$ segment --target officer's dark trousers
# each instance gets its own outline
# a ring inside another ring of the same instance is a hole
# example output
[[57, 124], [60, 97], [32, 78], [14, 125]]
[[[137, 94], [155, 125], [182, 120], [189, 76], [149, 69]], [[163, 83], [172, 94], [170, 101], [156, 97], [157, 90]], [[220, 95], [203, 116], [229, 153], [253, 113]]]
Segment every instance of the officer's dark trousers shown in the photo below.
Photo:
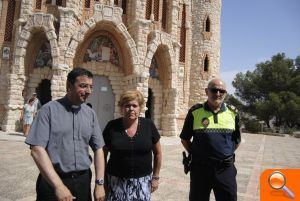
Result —
[[190, 183], [190, 190], [189, 201], [209, 201], [210, 193], [213, 188], [216, 201], [237, 201], [237, 190], [236, 177], [237, 171], [233, 163], [228, 167], [224, 168], [220, 168], [212, 166], [205, 164], [198, 164], [192, 163], [190, 175], [191, 182]]
[[[59, 175], [63, 182], [66, 186], [71, 192], [74, 197], [76, 197], [75, 201], [90, 201], [92, 200], [91, 195], [91, 178], [92, 174], [90, 169], [85, 171], [75, 172], [64, 174], [59, 174]], [[37, 201], [57, 201], [54, 190], [40, 174], [38, 177], [36, 185], [37, 199]]]

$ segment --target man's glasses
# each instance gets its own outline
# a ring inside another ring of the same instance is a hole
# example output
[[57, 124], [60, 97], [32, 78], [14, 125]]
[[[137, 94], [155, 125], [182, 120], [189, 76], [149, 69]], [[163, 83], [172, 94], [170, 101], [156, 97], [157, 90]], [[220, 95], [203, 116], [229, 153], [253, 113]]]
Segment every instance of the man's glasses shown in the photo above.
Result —
[[86, 83], [80, 83], [78, 86], [83, 89], [91, 88], [90, 89], [92, 92], [93, 90], [93, 85], [90, 85]]
[[220, 92], [218, 93], [223, 94], [227, 92], [227, 91], [223, 89], [213, 88], [209, 88], [209, 90], [211, 93], [215, 93]]

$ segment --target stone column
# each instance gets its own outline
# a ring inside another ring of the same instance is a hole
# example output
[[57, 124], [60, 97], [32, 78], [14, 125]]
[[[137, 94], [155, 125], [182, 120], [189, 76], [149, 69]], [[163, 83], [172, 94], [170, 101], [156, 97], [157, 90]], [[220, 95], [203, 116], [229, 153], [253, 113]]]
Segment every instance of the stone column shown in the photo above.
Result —
[[[141, 63], [135, 66], [139, 68], [140, 69], [134, 69], [135, 74], [136, 73], [140, 73], [145, 71], [145, 62], [147, 51], [147, 37], [149, 33], [149, 27], [151, 23], [149, 20], [145, 20], [141, 19], [136, 21], [135, 22], [135, 23], [131, 25], [128, 31], [131, 35], [136, 45], [138, 55], [138, 59], [140, 62]], [[151, 57], [150, 61], [152, 59]]]
[[[185, 24], [186, 32], [186, 55], [184, 70], [183, 85], [184, 89], [183, 93], [183, 97], [187, 97], [183, 99], [183, 105], [184, 103], [185, 107], [188, 107], [188, 103], [189, 101], [188, 97], [189, 97], [190, 84], [189, 77], [190, 79], [191, 56], [191, 52], [193, 47], [193, 43], [191, 35], [191, 26], [192, 22], [191, 11], [191, 7], [190, 5], [186, 5], [186, 20]], [[179, 55], [179, 49], [178, 51], [178, 57]]]
[[179, 3], [177, 0], [173, 0], [175, 1], [172, 1], [172, 11], [170, 27], [170, 31], [172, 36], [172, 40], [174, 41], [178, 41], [177, 35], [178, 31], [178, 24], [181, 22], [178, 22], [178, 15], [180, 10]]
[[154, 20], [154, 12], [153, 14], [154, 8], [154, 0], [150, 2], [153, 4], [151, 6], [150, 19], [153, 23]]
[[25, 82], [26, 77], [24, 75], [18, 74], [9, 74], [7, 75], [8, 83], [8, 92], [7, 101], [5, 104], [6, 114], [3, 121], [2, 129], [5, 131], [15, 131], [20, 129], [22, 125], [20, 123], [20, 114], [23, 107], [24, 102], [23, 93]]
[[51, 92], [52, 100], [55, 100], [64, 96], [65, 96], [66, 92], [67, 75], [70, 71], [71, 70], [69, 66], [65, 64], [58, 64], [57, 66], [53, 66], [52, 69], [53, 72], [53, 76], [51, 80]]
[[[70, 8], [67, 8], [59, 7], [60, 17], [60, 24], [59, 33], [58, 44], [60, 51], [60, 55], [65, 55], [71, 38], [74, 33], [77, 29], [76, 23], [77, 21], [74, 9]], [[84, 36], [82, 33], [80, 36], [77, 36], [77, 40], [83, 40]], [[65, 58], [61, 57], [59, 62], [62, 63], [64, 62], [61, 60]], [[69, 66], [71, 65], [69, 64], [68, 64]]]
[[2, 1], [0, 1], [0, 17], [2, 14]]
[[[14, 50], [13, 61], [12, 60], [13, 65], [11, 66], [12, 72], [7, 72], [6, 76], [7, 84], [7, 92], [5, 103], [5, 107], [6, 113], [3, 122], [2, 129], [5, 131], [14, 131], [19, 130], [23, 127], [20, 124], [20, 114], [23, 107], [25, 101], [24, 98], [25, 88], [25, 84], [26, 78], [24, 74], [25, 72], [24, 67], [25, 51], [24, 47], [27, 46], [27, 42], [30, 37], [30, 33], [26, 31], [27, 35], [21, 34], [22, 28], [26, 21], [22, 17], [14, 23], [15, 29], [14, 27], [15, 32], [13, 40], [13, 45], [12, 49]], [[22, 38], [22, 40], [19, 39]]]
[[163, 92], [163, 99], [162, 128], [162, 135], [165, 136], [174, 136], [178, 135], [177, 130], [177, 124], [178, 112], [176, 108], [178, 108], [178, 94], [177, 89], [174, 89], [170, 88], [168, 89], [164, 89]]
[[27, 16], [29, 16], [33, 14], [34, 4], [35, 1], [31, 0], [22, 0], [21, 3], [20, 18], [22, 18], [22, 17], [27, 19]]

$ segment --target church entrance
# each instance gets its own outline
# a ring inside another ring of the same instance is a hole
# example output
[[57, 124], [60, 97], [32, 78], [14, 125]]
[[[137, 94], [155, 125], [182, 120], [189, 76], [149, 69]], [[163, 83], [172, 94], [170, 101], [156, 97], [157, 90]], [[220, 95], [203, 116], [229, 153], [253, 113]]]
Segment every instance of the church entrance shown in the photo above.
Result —
[[112, 120], [114, 118], [115, 102], [115, 98], [109, 81], [107, 77], [103, 76], [94, 76], [93, 79], [93, 91], [89, 98], [87, 99], [86, 103], [90, 103], [95, 111], [96, 112], [100, 127], [102, 131], [105, 127], [108, 121]]
[[148, 99], [146, 105], [147, 109], [148, 108], [146, 112], [145, 113], [145, 117], [153, 120], [154, 122], [154, 99], [152, 90], [149, 87], [148, 90]]
[[36, 90], [37, 96], [40, 101], [41, 105], [43, 105], [47, 103], [52, 100], [51, 91], [51, 84], [50, 80], [46, 79], [43, 79], [39, 85], [38, 86]]

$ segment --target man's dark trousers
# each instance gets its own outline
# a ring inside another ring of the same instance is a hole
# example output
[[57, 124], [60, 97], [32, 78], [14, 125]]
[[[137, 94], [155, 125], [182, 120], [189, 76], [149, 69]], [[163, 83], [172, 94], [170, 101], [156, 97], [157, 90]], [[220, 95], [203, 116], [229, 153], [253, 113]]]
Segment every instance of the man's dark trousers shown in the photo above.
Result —
[[195, 163], [192, 162], [190, 174], [190, 180], [191, 178], [190, 186], [190, 190], [189, 201], [209, 201], [210, 193], [213, 188], [216, 201], [237, 201], [237, 188], [236, 177], [237, 171], [233, 163], [227, 167], [220, 167], [207, 164]]
[[[76, 197], [77, 198], [73, 200], [80, 201], [92, 201], [91, 194], [91, 177], [92, 175], [91, 170], [87, 170], [83, 171], [77, 172], [63, 174], [59, 174], [59, 175], [63, 182], [66, 186], [71, 192], [74, 197]], [[56, 199], [54, 190], [41, 175], [40, 173], [37, 180], [36, 188], [37, 196], [37, 201], [55, 201], [58, 199]]]

